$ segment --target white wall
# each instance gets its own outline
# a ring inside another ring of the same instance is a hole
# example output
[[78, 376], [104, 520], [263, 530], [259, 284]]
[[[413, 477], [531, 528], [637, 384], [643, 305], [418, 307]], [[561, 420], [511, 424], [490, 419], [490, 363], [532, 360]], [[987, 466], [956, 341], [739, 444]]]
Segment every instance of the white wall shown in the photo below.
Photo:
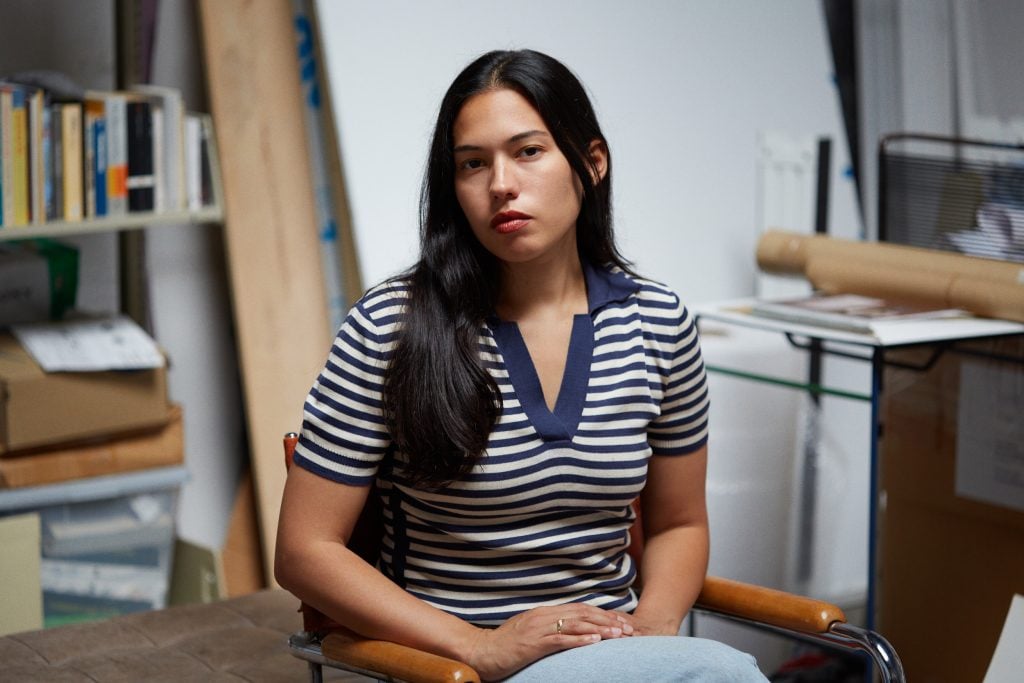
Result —
[[[411, 263], [415, 256], [417, 193], [430, 130], [442, 95], [454, 75], [477, 54], [492, 48], [530, 47], [551, 53], [569, 65], [588, 86], [613, 152], [617, 225], [623, 249], [643, 273], [674, 286], [687, 301], [700, 301], [753, 293], [755, 155], [758, 131], [772, 130], [831, 135], [836, 142], [837, 170], [847, 163], [823, 22], [817, 0], [791, 0], [783, 4], [733, 0], [729, 2], [521, 0], [513, 7], [495, 1], [439, 0], [419, 2], [321, 0], [318, 5], [364, 279], [368, 285]], [[834, 228], [840, 233], [857, 234], [849, 184], [839, 179], [834, 194]]]

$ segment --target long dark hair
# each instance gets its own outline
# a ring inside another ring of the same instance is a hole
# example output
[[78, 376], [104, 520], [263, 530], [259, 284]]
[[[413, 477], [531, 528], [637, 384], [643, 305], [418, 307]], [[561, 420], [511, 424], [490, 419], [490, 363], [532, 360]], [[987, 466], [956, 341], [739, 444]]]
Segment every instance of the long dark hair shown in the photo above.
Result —
[[504, 87], [517, 91], [533, 104], [584, 188], [580, 214], [577, 220], [577, 245], [581, 258], [597, 265], [614, 264], [627, 270], [628, 264], [614, 245], [611, 210], [611, 160], [609, 152], [606, 172], [598, 183], [589, 151], [593, 140], [605, 141], [586, 91], [572, 72], [554, 58], [532, 50], [492, 51], [477, 58], [458, 75], [442, 100], [422, 186], [420, 208], [421, 259], [402, 277], [409, 285], [408, 307], [386, 375], [384, 407], [395, 447], [409, 456], [403, 472], [414, 482], [437, 486], [467, 474], [483, 453], [502, 403], [496, 383], [480, 363], [478, 338], [484, 319], [494, 311], [501, 270], [497, 261], [475, 238], [456, 197], [453, 128], [461, 108], [472, 95]]

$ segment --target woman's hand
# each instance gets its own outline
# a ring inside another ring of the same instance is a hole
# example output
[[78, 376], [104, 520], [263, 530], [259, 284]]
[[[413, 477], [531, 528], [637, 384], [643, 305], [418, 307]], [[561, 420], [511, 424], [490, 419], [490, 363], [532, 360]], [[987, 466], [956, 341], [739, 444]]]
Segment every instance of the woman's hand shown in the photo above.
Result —
[[633, 636], [678, 635], [680, 624], [678, 620], [670, 617], [659, 618], [657, 617], [645, 617], [637, 613], [621, 615], [625, 622], [631, 626]]
[[501, 680], [543, 657], [561, 651], [594, 643], [603, 639], [616, 638], [631, 635], [634, 629], [623, 614], [581, 604], [538, 607], [515, 616], [496, 629], [480, 629], [466, 662], [487, 681]]

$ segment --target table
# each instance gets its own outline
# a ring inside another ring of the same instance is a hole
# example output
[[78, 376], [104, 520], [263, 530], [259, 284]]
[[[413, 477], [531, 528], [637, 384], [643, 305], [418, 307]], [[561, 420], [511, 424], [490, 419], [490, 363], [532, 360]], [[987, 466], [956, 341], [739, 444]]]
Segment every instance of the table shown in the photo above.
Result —
[[[868, 334], [765, 317], [752, 313], [753, 297], [690, 306], [691, 313], [700, 321], [710, 321], [783, 334], [795, 346], [810, 352], [858, 360], [870, 364], [870, 392], [866, 395], [822, 385], [816, 377], [804, 383], [760, 372], [754, 373], [708, 364], [708, 371], [785, 386], [819, 395], [831, 395], [870, 401], [870, 430], [867, 607], [866, 628], [874, 628], [878, 586], [877, 581], [878, 564], [877, 543], [879, 495], [879, 453], [880, 405], [883, 389], [883, 370], [888, 365], [924, 370], [930, 368], [942, 354], [958, 342], [975, 339], [1024, 334], [1024, 324], [1008, 321], [972, 317], [872, 322], [872, 333]], [[929, 356], [918, 365], [885, 358], [889, 351], [922, 346], [931, 350]]]

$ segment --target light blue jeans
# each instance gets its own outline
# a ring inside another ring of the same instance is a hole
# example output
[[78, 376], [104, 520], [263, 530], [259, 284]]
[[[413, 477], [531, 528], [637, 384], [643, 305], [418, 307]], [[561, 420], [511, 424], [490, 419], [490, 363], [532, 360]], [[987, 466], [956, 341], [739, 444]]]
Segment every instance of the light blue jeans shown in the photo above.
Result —
[[551, 655], [535, 662], [506, 680], [509, 683], [546, 683], [559, 682], [612, 683], [677, 683], [688, 682], [713, 683], [729, 683], [766, 682], [766, 677], [759, 671], [754, 657], [713, 640], [681, 636], [646, 636], [604, 640]]

